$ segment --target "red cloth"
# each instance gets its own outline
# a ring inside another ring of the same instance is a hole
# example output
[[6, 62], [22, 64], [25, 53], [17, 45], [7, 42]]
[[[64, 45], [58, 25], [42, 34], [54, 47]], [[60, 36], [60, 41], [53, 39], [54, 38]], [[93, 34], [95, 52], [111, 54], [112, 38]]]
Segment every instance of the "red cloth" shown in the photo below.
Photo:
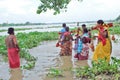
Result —
[[66, 32], [65, 31], [64, 36], [67, 36], [71, 34], [70, 32]]
[[113, 23], [108, 23], [109, 28], [110, 27], [113, 27]]
[[99, 32], [98, 39], [102, 41], [103, 47], [106, 43], [106, 38], [105, 38], [100, 34], [104, 32], [104, 27], [101, 27]]
[[83, 56], [80, 54], [75, 54], [74, 58], [77, 58], [79, 60], [88, 60], [88, 54], [87, 56]]
[[10, 68], [19, 68], [20, 66], [20, 61], [19, 54], [17, 48], [9, 48], [8, 50], [8, 54], [9, 64]]
[[57, 42], [56, 45], [56, 47], [59, 47], [59, 42]]
[[103, 47], [106, 43], [106, 38], [105, 38], [100, 35], [99, 34], [98, 39], [102, 41]]

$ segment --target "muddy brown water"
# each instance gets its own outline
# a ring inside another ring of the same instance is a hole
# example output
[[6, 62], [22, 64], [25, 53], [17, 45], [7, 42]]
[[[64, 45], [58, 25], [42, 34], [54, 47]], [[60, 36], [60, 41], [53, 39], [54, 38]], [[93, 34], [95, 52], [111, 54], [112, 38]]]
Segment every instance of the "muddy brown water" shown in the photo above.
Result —
[[[42, 43], [40, 43], [42, 44], [29, 50], [30, 54], [36, 57], [37, 57], [37, 59], [36, 64], [34, 68], [30, 70], [23, 70], [22, 72], [23, 76], [23, 80], [55, 80], [57, 79], [52, 79], [45, 77], [45, 74], [47, 74], [47, 70], [48, 71], [50, 67], [59, 67], [57, 66], [61, 65], [60, 68], [62, 69], [66, 69], [71, 67], [73, 68], [77, 66], [83, 66], [87, 65], [91, 66], [92, 53], [90, 49], [90, 53], [89, 56], [90, 54], [88, 61], [76, 61], [73, 57], [75, 53], [74, 50], [72, 56], [69, 56], [59, 57], [59, 54], [60, 48], [55, 47], [55, 45], [57, 41], [47, 41]], [[9, 80], [10, 76], [9, 68], [8, 63], [3, 61], [2, 57], [0, 55], [0, 79], [7, 80]], [[120, 58], [120, 42], [114, 43], [112, 40], [112, 52], [111, 56], [115, 56], [114, 57]], [[66, 76], [63, 79], [59, 78], [56, 80], [75, 80], [74, 75], [69, 71], [62, 73]], [[21, 61], [21, 66], [24, 62], [25, 61]]]

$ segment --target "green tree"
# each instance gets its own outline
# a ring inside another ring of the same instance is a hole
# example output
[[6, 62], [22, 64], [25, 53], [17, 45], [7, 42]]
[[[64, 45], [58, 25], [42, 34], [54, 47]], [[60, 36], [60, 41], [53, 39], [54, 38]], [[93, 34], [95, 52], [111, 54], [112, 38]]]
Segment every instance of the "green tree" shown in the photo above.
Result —
[[[64, 9], [65, 13], [67, 10], [67, 6], [70, 2], [72, 0], [40, 0], [41, 4], [40, 2], [40, 5], [37, 10], [37, 14], [39, 14], [43, 12], [46, 12], [48, 10], [54, 10], [54, 14], [53, 12], [54, 15], [59, 14], [62, 9]], [[83, 0], [79, 0], [77, 1], [81, 1]]]

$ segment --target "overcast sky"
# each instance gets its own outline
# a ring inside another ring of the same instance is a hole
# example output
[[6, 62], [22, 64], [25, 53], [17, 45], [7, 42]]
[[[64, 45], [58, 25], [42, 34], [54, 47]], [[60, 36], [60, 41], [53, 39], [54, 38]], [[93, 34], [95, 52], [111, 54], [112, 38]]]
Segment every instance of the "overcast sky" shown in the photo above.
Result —
[[62, 12], [62, 13], [57, 15], [53, 15], [53, 11], [49, 11], [41, 14], [36, 14], [37, 7], [39, 6], [40, 2], [39, 0], [0, 0], [0, 23], [6, 22], [11, 23], [24, 23], [28, 21], [31, 22], [35, 23], [40, 22], [44, 23], [59, 22], [70, 22], [87, 21], [91, 21], [95, 20], [95, 21], [99, 19], [107, 20], [114, 19], [119, 15], [120, 15], [120, 0], [83, 0], [83, 2], [79, 2], [76, 0], [72, 0], [68, 6], [67, 12]]

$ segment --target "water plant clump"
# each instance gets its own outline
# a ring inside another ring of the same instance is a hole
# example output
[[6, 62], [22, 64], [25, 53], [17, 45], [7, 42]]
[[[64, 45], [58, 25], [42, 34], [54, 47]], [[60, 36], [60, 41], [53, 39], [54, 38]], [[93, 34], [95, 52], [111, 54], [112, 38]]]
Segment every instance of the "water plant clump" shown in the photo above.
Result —
[[47, 75], [47, 76], [52, 77], [63, 77], [63, 71], [58, 69], [52, 68], [51, 67]]
[[82, 79], [80, 80], [85, 79], [89, 79], [98, 80], [96, 78], [99, 76], [106, 75], [104, 76], [109, 76], [108, 80], [110, 77], [114, 79], [112, 80], [116, 80], [115, 79], [120, 77], [120, 75], [117, 74], [120, 74], [120, 69], [119, 71], [120, 65], [120, 60], [114, 57], [111, 58], [111, 63], [110, 64], [104, 59], [99, 59], [98, 62], [92, 62], [92, 67], [88, 67], [88, 66], [76, 68], [75, 72], [76, 71], [75, 73], [76, 77]]

